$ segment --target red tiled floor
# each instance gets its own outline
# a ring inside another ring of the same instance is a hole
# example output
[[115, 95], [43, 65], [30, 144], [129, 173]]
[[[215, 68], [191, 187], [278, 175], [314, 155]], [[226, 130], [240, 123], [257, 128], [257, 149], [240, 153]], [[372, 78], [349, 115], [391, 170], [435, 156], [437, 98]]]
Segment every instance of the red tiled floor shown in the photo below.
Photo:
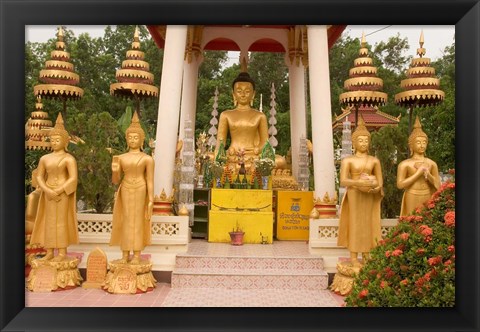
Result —
[[[80, 287], [70, 290], [47, 293], [36, 293], [25, 291], [26, 307], [50, 306], [101, 307], [168, 307], [203, 306], [216, 307], [221, 306], [228, 307], [241, 306], [274, 307], [279, 306], [296, 307], [338, 307], [343, 305], [343, 297], [324, 289], [301, 290], [293, 289], [239, 289], [201, 288], [171, 288], [170, 283], [157, 283], [156, 288], [149, 293], [130, 295], [119, 295], [111, 294], [99, 289], [84, 289]], [[203, 240], [192, 240], [186, 255], [202, 255], [232, 257], [247, 257], [256, 256], [277, 258], [294, 257], [302, 257], [311, 258], [306, 241], [276, 241], [269, 245], [258, 245], [248, 244], [241, 246], [231, 246], [230, 244], [220, 243], [211, 244]]]

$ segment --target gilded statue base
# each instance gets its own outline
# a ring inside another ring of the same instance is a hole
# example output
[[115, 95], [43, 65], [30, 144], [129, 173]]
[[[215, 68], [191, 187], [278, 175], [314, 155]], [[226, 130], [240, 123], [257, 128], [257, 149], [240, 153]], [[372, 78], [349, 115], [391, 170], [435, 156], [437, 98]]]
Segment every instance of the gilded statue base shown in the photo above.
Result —
[[109, 270], [106, 276], [105, 282], [102, 286], [103, 289], [108, 292], [114, 294], [132, 294], [143, 293], [151, 291], [156, 287], [156, 280], [151, 271], [153, 264], [148, 260], [140, 259], [139, 264], [126, 263], [119, 259], [120, 260], [115, 260], [108, 263], [108, 268]]
[[78, 269], [79, 259], [67, 256], [63, 260], [59, 261], [49, 260], [35, 259], [31, 261], [31, 266], [32, 268], [27, 278], [27, 290], [35, 292], [45, 292], [69, 289], [79, 286], [83, 280]]
[[353, 284], [355, 276], [360, 272], [361, 266], [354, 266], [350, 261], [341, 262], [337, 263], [337, 272], [334, 277], [332, 284], [330, 285], [330, 289], [337, 294], [344, 296], [349, 294], [353, 288]]

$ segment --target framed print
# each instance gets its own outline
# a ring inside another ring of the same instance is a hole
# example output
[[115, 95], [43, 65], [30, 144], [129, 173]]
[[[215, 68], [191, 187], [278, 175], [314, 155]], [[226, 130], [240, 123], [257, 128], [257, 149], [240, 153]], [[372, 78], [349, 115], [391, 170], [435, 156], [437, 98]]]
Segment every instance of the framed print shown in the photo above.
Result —
[[[479, 166], [480, 62], [480, 3], [471, 0], [460, 2], [434, 0], [391, 2], [340, 0], [334, 2], [302, 0], [297, 1], [251, 0], [240, 2], [224, 0], [214, 1], [125, 1], [101, 0], [94, 2], [63, 1], [59, 2], [40, 1], [30, 2], [1, 0], [0, 75], [1, 79], [0, 106], [1, 145], [0, 152], [0, 200], [1, 271], [0, 328], [5, 331], [36, 330], [120, 330], [145, 331], [149, 330], [172, 331], [274, 330], [369, 331], [478, 331], [479, 253]], [[25, 202], [23, 189], [24, 173], [23, 169], [25, 132], [24, 103], [26, 93], [24, 84], [25, 46], [25, 26], [30, 25], [93, 25], [142, 24], [146, 25], [167, 24], [339, 24], [362, 25], [394, 24], [417, 25], [455, 25], [456, 69], [456, 123], [455, 150], [458, 209], [457, 237], [456, 304], [454, 308], [373, 308], [132, 308], [25, 308], [24, 256], [24, 224]]]

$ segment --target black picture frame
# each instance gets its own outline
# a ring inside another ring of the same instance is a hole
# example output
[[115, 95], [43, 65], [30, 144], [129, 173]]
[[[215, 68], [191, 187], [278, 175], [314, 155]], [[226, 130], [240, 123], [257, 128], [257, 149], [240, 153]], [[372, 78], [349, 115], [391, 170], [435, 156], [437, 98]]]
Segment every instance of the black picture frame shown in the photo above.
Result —
[[[342, 0], [333, 1], [281, 0], [240, 1], [214, 0], [112, 1], [108, 0], [86, 1], [62, 0], [14, 1], [0, 0], [0, 20], [1, 30], [0, 49], [1, 101], [0, 124], [1, 145], [0, 152], [0, 219], [1, 244], [0, 327], [3, 331], [81, 331], [86, 330], [139, 331], [148, 330], [171, 331], [277, 330], [298, 331], [307, 330], [338, 331], [478, 331], [479, 327], [479, 245], [479, 158], [480, 64], [480, 5], [477, 0], [451, 1], [440, 0], [368, 1]], [[422, 25], [451, 24], [456, 26], [456, 138], [457, 242], [457, 258], [456, 307], [448, 309], [437, 308], [421, 309], [382, 308], [370, 309], [346, 308], [119, 308], [24, 308], [24, 242], [24, 195], [23, 191], [24, 121], [24, 87], [24, 34], [26, 25], [133, 24], [347, 24], [356, 25], [395, 24]]]

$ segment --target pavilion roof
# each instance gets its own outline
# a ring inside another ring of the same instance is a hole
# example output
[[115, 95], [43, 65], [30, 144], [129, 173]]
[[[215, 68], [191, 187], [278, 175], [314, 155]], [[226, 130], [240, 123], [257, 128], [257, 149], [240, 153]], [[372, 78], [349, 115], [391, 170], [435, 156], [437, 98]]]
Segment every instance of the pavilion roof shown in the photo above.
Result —
[[[362, 116], [364, 120], [366, 128], [370, 130], [375, 130], [388, 125], [392, 125], [397, 126], [400, 121], [401, 114], [397, 117], [388, 114], [380, 111], [377, 107], [372, 107], [360, 106], [358, 110], [358, 116]], [[348, 108], [342, 109], [342, 113], [336, 116], [332, 124], [332, 127], [334, 131], [342, 130], [343, 126], [343, 122], [347, 119], [351, 124], [353, 129], [355, 126], [355, 111], [354, 107], [346, 107]]]
[[[264, 52], [285, 52], [282, 46], [278, 43], [269, 39], [261, 39], [254, 43], [249, 51]], [[224, 38], [219, 38], [206, 44], [205, 50], [239, 51], [237, 44], [231, 40]], [[159, 48], [163, 48], [165, 42], [164, 37], [166, 25], [146, 25], [149, 31], [156, 44]], [[334, 44], [346, 27], [346, 25], [329, 25], [327, 32], [329, 49]], [[248, 27], [253, 29], [258, 28], [281, 29], [288, 29], [296, 25], [249, 25]], [[242, 25], [204, 25], [204, 27], [242, 27]]]

